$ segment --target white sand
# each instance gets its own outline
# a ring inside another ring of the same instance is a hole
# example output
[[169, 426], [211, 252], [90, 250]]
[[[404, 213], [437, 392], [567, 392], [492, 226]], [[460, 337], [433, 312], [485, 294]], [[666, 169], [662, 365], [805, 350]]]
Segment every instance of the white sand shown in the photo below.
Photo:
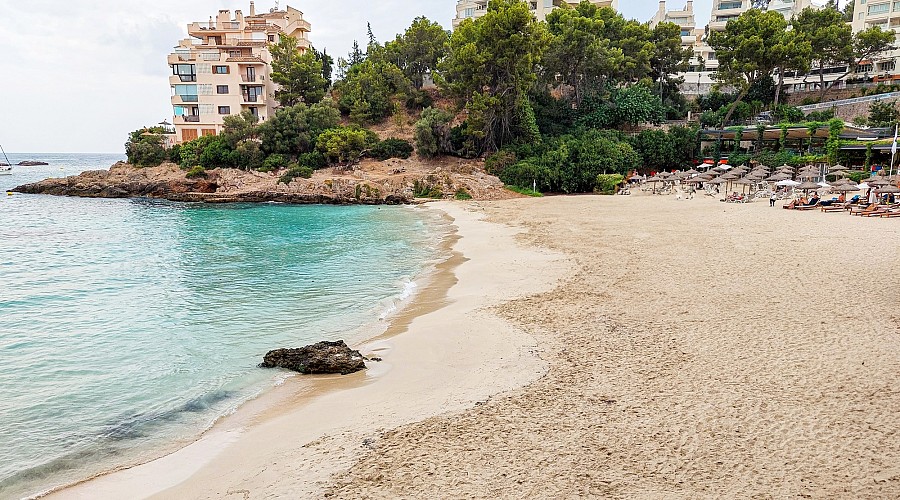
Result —
[[[610, 197], [582, 196], [444, 205], [461, 229], [457, 250], [470, 259], [454, 270], [459, 279], [443, 309], [415, 318], [408, 332], [383, 342], [386, 364], [356, 378], [322, 381], [352, 388], [304, 396], [279, 410], [260, 411], [229, 439], [214, 431], [193, 458], [191, 447], [168, 458], [64, 491], [66, 498], [136, 497], [157, 493], [159, 498], [301, 498], [328, 495], [338, 498], [568, 498], [580, 496], [659, 498], [760, 497], [900, 498], [900, 349], [900, 220], [862, 219], [838, 213], [784, 211], [766, 204], [728, 205], [706, 198], [684, 201], [652, 196]], [[542, 251], [524, 250], [513, 243], [513, 230], [477, 221], [463, 206], [486, 211], [492, 220], [527, 230], [518, 240]], [[563, 262], [547, 250], [569, 254]]]
[[[515, 230], [479, 221], [483, 214], [467, 212], [462, 204], [442, 203], [435, 205], [451, 214], [464, 237], [453, 245], [460, 265], [433, 280], [413, 310], [406, 312], [413, 316], [405, 333], [375, 341], [361, 350], [383, 357], [384, 363], [370, 363], [370, 371], [346, 377], [324, 377], [317, 379], [312, 391], [308, 382], [293, 379], [275, 392], [251, 403], [191, 446], [148, 464], [106, 475], [56, 493], [53, 498], [207, 498], [299, 498], [319, 495], [330, 475], [348, 467], [365, 453], [384, 431], [435, 415], [468, 409], [498, 393], [519, 387], [545, 374], [546, 366], [535, 353], [535, 339], [491, 312], [490, 307], [512, 298], [549, 290], [565, 271], [562, 254], [520, 247], [514, 240]], [[398, 322], [402, 328], [407, 322], [401, 317]]]

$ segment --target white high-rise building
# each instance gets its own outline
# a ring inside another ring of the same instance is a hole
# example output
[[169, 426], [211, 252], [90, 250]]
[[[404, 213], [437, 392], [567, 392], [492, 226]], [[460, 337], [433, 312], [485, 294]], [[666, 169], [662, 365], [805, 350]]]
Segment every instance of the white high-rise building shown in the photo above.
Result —
[[[473, 18], [477, 18], [483, 16], [487, 11], [488, 0], [457, 0], [456, 15], [452, 22], [454, 30], [464, 19]], [[561, 5], [566, 3], [572, 6], [577, 6], [581, 0], [527, 0], [530, 9], [538, 20], [544, 20], [549, 12]], [[616, 10], [618, 6], [618, 0], [591, 0], [592, 3], [601, 7], [611, 7]]]
[[220, 10], [215, 18], [190, 24], [187, 29], [190, 38], [182, 40], [167, 59], [172, 71], [170, 81], [177, 143], [185, 142], [206, 135], [215, 135], [221, 132], [224, 118], [247, 110], [264, 120], [273, 115], [278, 104], [273, 97], [277, 86], [271, 81], [270, 54], [267, 46], [286, 35], [297, 39], [299, 51], [306, 51], [311, 47], [308, 37], [311, 27], [300, 11], [289, 6], [284, 10], [273, 10], [258, 14], [251, 0], [249, 14], [245, 17], [241, 11]]

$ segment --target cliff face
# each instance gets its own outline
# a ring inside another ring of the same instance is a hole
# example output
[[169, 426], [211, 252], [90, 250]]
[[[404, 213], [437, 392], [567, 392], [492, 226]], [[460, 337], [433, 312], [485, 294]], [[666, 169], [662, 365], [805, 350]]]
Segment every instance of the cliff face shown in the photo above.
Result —
[[431, 193], [442, 193], [444, 197], [451, 197], [463, 190], [475, 199], [494, 199], [514, 197], [497, 178], [484, 174], [477, 161], [448, 160], [426, 163], [416, 160], [390, 160], [386, 162], [368, 162], [353, 170], [347, 171], [326, 169], [316, 172], [311, 179], [295, 179], [289, 184], [278, 183], [279, 173], [250, 172], [234, 169], [219, 169], [208, 171], [205, 178], [189, 179], [177, 165], [166, 163], [157, 167], [140, 168], [119, 162], [108, 170], [90, 171], [68, 178], [53, 178], [15, 188], [14, 192], [68, 196], [110, 198], [146, 197], [188, 202], [224, 203], [233, 202], [278, 202], [300, 204], [404, 204], [413, 202], [418, 188], [428, 187]]

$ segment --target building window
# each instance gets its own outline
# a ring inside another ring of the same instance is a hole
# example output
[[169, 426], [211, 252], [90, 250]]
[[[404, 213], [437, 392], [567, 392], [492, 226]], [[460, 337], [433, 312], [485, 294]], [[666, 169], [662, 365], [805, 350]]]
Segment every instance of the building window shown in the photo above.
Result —
[[202, 129], [201, 133], [203, 137], [204, 136], [215, 136], [216, 134], [216, 130], [214, 129]]
[[230, 107], [228, 106], [219, 106], [218, 109], [218, 114], [223, 115], [229, 115], [230, 113]]
[[727, 2], [723, 2], [719, 3], [719, 5], [718, 9], [721, 10], [733, 9], [737, 9], [741, 8], [742, 4], [742, 2], [738, 1], [731, 1]]
[[195, 65], [191, 64], [172, 64], [173, 74], [179, 76], [181, 82], [196, 82], [196, 72]]
[[893, 12], [897, 12], [900, 11], [900, 2], [895, 1], [894, 3], [893, 1], [892, 10]]
[[216, 74], [229, 74], [229, 67], [227, 66], [222, 66], [216, 65], [218, 66], [213, 66], [213, 73]]
[[466, 8], [464, 11], [464, 16], [465, 18], [469, 18], [474, 16], [474, 8]]
[[268, 41], [271, 42], [275, 42], [275, 35], [270, 35], [272, 34], [268, 35]]
[[871, 5], [868, 8], [868, 15], [872, 15], [885, 13], [889, 12], [890, 4], [886, 3]]
[[893, 61], [888, 61], [881, 64], [881, 70], [884, 71], [893, 71], [895, 68], [895, 62]]
[[219, 94], [227, 94], [229, 93], [229, 89], [228, 85], [217, 85], [216, 88], [216, 93]]
[[193, 140], [198, 138], [198, 129], [182, 129], [182, 141], [185, 142]]
[[544, 8], [551, 9], [553, 6], [553, 0], [544, 0]]

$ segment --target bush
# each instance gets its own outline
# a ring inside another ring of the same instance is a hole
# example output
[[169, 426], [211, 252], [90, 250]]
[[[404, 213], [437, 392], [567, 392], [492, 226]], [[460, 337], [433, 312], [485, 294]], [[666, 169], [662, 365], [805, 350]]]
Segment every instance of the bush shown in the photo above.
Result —
[[620, 174], [599, 174], [597, 177], [596, 190], [602, 194], [615, 194], [618, 187], [624, 182], [624, 176]]
[[307, 179], [312, 177], [313, 169], [307, 166], [302, 166], [296, 163], [291, 163], [287, 171], [279, 179], [278, 183], [288, 184], [298, 177]]
[[442, 189], [438, 186], [424, 181], [414, 180], [413, 193], [415, 198], [428, 198], [439, 199], [443, 197]]
[[488, 156], [485, 160], [485, 171], [488, 173], [499, 177], [506, 168], [513, 165], [518, 161], [515, 153], [506, 150], [502, 150]]
[[522, 188], [515, 186], [507, 185], [503, 186], [508, 190], [521, 194], [528, 196], [535, 197], [541, 197], [544, 195], [537, 191], [535, 191], [530, 188]]
[[315, 151], [299, 155], [297, 163], [303, 166], [307, 166], [314, 170], [324, 168], [328, 165], [326, 158], [319, 151]]
[[150, 167], [160, 165], [167, 157], [167, 152], [163, 146], [164, 138], [159, 133], [154, 133], [149, 129], [141, 129], [131, 133], [128, 140], [125, 145], [127, 159], [130, 164], [141, 167]]
[[280, 109], [264, 123], [258, 127], [258, 134], [262, 142], [261, 147], [262, 151], [268, 154], [277, 153], [291, 156], [295, 156], [315, 150], [317, 138], [325, 130], [337, 127], [340, 121], [340, 113], [330, 100], [326, 100], [309, 106], [302, 103], [294, 106]]
[[798, 123], [804, 121], [804, 114], [799, 108], [787, 105], [779, 105], [776, 109], [774, 115], [775, 118], [778, 123]]
[[420, 118], [414, 125], [414, 132], [416, 147], [420, 156], [427, 157], [433, 157], [443, 153], [448, 153], [452, 148], [450, 141], [450, 124], [452, 117], [449, 113], [440, 109], [432, 108], [426, 108], [422, 113]]
[[806, 121], [811, 122], [821, 121], [822, 122], [826, 122], [834, 118], [834, 109], [829, 109], [831, 110], [815, 111], [811, 112], [806, 115]]
[[455, 200], [471, 200], [472, 196], [463, 188], [459, 188], [454, 195]]
[[413, 151], [413, 147], [408, 141], [395, 138], [389, 138], [374, 145], [368, 154], [373, 158], [383, 161], [392, 158], [399, 158], [406, 159], [410, 157]]
[[270, 155], [263, 161], [262, 168], [259, 169], [264, 172], [271, 172], [283, 168], [287, 167], [289, 163], [287, 159], [284, 155], [275, 153]]
[[356, 126], [334, 128], [324, 131], [317, 140], [317, 148], [331, 164], [351, 164], [359, 161], [365, 152], [377, 143], [377, 136], [371, 131], [357, 127]]
[[186, 174], [186, 178], [190, 179], [199, 178], [204, 178], [207, 176], [206, 171], [202, 166], [197, 165], [189, 169], [189, 170]]

